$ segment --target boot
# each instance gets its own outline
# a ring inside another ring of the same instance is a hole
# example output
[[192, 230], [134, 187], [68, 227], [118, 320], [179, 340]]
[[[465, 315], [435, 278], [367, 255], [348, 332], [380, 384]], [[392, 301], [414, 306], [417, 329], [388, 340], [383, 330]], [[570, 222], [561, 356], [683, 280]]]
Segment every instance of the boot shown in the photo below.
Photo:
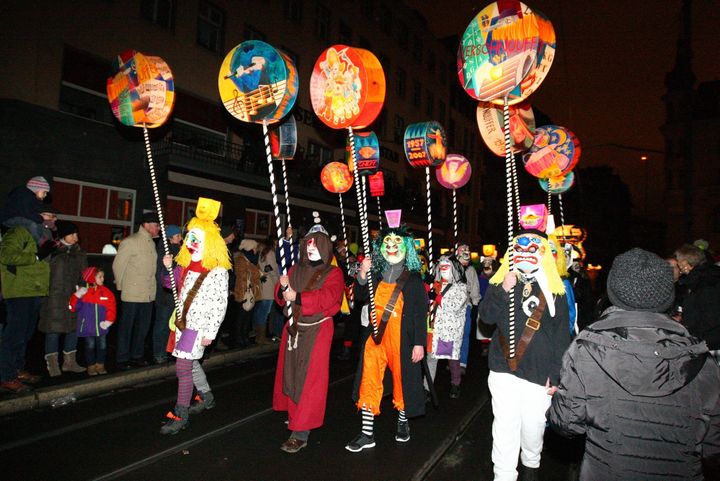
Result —
[[57, 377], [61, 376], [62, 372], [61, 372], [58, 359], [59, 357], [58, 352], [54, 353], [46, 354], [45, 357], [47, 367], [50, 377]]
[[198, 414], [203, 411], [207, 409], [212, 409], [215, 405], [214, 396], [211, 390], [206, 392], [198, 392], [195, 397], [194, 401], [189, 409], [189, 414], [194, 415]]
[[63, 360], [62, 371], [69, 372], [81, 373], [86, 371], [86, 368], [85, 368], [76, 363], [76, 351], [67, 352], [63, 351]]
[[539, 481], [539, 468], [530, 468], [523, 465], [521, 469], [520, 474], [519, 481]]
[[97, 372], [97, 364], [87, 365], [87, 372], [88, 376], [96, 376], [100, 373]]
[[265, 326], [256, 326], [255, 329], [256, 335], [255, 339], [255, 343], [258, 345], [266, 345], [270, 343], [267, 338], [265, 330]]
[[103, 363], [99, 363], [95, 364], [95, 369], [98, 375], [103, 375], [107, 374], [107, 372]]
[[188, 407], [180, 406], [176, 405], [174, 411], [175, 412], [168, 412], [165, 416], [169, 419], [161, 428], [160, 433], [164, 435], [172, 435], [176, 434], [187, 427], [189, 423], [189, 411]]

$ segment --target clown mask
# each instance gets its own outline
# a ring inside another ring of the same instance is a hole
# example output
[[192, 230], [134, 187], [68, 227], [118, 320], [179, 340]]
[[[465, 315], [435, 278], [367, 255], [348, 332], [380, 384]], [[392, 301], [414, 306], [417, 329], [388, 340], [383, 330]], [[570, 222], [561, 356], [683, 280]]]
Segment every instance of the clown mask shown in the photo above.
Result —
[[440, 277], [444, 282], [451, 282], [453, 279], [452, 265], [450, 261], [445, 259], [439, 261], [438, 266]]
[[541, 261], [545, 251], [541, 237], [535, 234], [523, 234], [516, 237], [513, 249], [513, 259], [515, 267], [520, 273], [527, 277], [533, 277], [535, 273], [541, 266]]
[[307, 248], [308, 259], [311, 261], [321, 261], [321, 256], [318, 249], [317, 244], [315, 239], [311, 237], [307, 242], [306, 248]]
[[198, 262], [202, 259], [204, 251], [205, 237], [205, 231], [195, 228], [190, 230], [186, 237], [185, 245], [191, 255], [191, 260], [194, 262]]
[[398, 264], [404, 260], [407, 252], [403, 237], [391, 233], [384, 237], [380, 250], [382, 255], [387, 262], [392, 265]]
[[456, 253], [457, 258], [463, 266], [467, 266], [470, 262], [471, 256], [470, 250], [468, 245], [463, 244], [463, 245], [458, 246]]

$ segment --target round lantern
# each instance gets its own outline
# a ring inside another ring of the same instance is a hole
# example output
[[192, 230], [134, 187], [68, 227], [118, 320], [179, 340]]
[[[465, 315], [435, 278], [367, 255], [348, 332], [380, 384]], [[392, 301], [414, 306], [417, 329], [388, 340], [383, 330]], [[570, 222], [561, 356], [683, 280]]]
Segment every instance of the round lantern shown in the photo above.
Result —
[[544, 191], [555, 195], [564, 193], [570, 189], [575, 184], [575, 176], [573, 171], [568, 172], [568, 173], [545, 179], [538, 179], [539, 184]]
[[352, 187], [353, 181], [353, 177], [347, 165], [341, 162], [329, 162], [321, 171], [320, 179], [323, 186], [328, 192], [340, 194], [347, 192]]
[[478, 13], [464, 32], [458, 51], [458, 74], [461, 85], [470, 96], [481, 101], [491, 101], [501, 105], [507, 96], [509, 105], [521, 102], [537, 89], [544, 79], [553, 61], [556, 47], [555, 33], [552, 24], [542, 13], [531, 9], [523, 3], [515, 0], [502, 0], [490, 4]]
[[272, 158], [276, 160], [285, 160], [292, 159], [295, 155], [297, 144], [297, 125], [293, 115], [289, 115], [285, 120], [276, 124], [274, 128], [270, 129], [269, 132]]
[[411, 124], [406, 128], [404, 136], [404, 146], [406, 157], [410, 164], [414, 167], [419, 167], [438, 166], [446, 159], [446, 147], [447, 143], [444, 130], [438, 122], [432, 121], [419, 123]]
[[[370, 176], [378, 171], [380, 160], [380, 148], [378, 138], [374, 132], [354, 132], [355, 157], [358, 164], [358, 174], [362, 176]], [[348, 137], [346, 148], [346, 158], [349, 169], [352, 172], [354, 168], [353, 161], [353, 157], [350, 152], [350, 140]]]
[[466, 185], [470, 178], [472, 171], [471, 164], [464, 156], [456, 154], [448, 154], [445, 160], [435, 171], [438, 182], [444, 187], [450, 189], [457, 189]]
[[532, 175], [539, 178], [547, 178], [559, 176], [572, 170], [579, 160], [581, 152], [580, 141], [569, 129], [554, 125], [546, 125], [536, 129], [533, 145], [523, 156], [523, 162], [527, 171]]
[[368, 50], [340, 45], [334, 45], [323, 52], [316, 61], [310, 80], [310, 94], [313, 110], [320, 120], [331, 128], [339, 129], [348, 127], [363, 128], [372, 123], [380, 112], [384, 101], [386, 88], [384, 72], [380, 63], [376, 56]]
[[[476, 113], [478, 126], [482, 139], [490, 150], [496, 155], [501, 157], [505, 157], [505, 150], [503, 126], [503, 109], [489, 103], [482, 102], [478, 104]], [[533, 110], [529, 103], [525, 102], [509, 107], [511, 144], [511, 149], [513, 153], [523, 152], [532, 146], [535, 132], [535, 122]]]
[[383, 171], [379, 171], [369, 176], [368, 179], [370, 190], [370, 196], [377, 197], [384, 196], [385, 191], [384, 176]]
[[122, 124], [129, 126], [154, 128], [162, 125], [171, 114], [175, 101], [173, 75], [168, 65], [162, 58], [154, 56], [147, 56], [134, 50], [129, 50], [120, 54], [116, 59], [113, 66], [117, 74], [107, 79], [106, 90], [113, 114]]
[[223, 105], [233, 117], [245, 122], [264, 123], [272, 124], [283, 118], [293, 107], [297, 96], [299, 83], [297, 70], [289, 56], [266, 43], [258, 40], [248, 40], [238, 45], [229, 52], [223, 61], [218, 78], [218, 88]]

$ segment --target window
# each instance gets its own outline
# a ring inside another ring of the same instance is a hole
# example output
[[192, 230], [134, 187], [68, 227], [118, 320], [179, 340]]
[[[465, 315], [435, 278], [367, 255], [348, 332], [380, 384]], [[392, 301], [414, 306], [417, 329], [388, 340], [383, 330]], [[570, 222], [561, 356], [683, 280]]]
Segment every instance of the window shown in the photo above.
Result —
[[395, 87], [395, 91], [396, 95], [400, 98], [405, 98], [406, 82], [406, 73], [404, 69], [398, 67], [396, 73], [397, 77]]
[[272, 212], [252, 209], [246, 209], [245, 218], [245, 236], [248, 237], [264, 240], [266, 239], [275, 232], [275, 221]]
[[330, 35], [330, 20], [331, 18], [330, 11], [327, 7], [323, 5], [318, 3], [316, 8], [315, 29], [315, 37], [320, 40], [328, 40]]
[[224, 12], [212, 4], [201, 0], [199, 4], [199, 8], [197, 24], [197, 40], [198, 44], [213, 52], [219, 53], [223, 51], [225, 16]]
[[60, 88], [59, 109], [60, 111], [109, 124], [113, 124], [113, 115], [111, 110], [108, 105], [107, 97], [90, 89], [85, 88], [63, 81]]
[[425, 112], [427, 116], [432, 117], [434, 114], [434, 95], [432, 91], [428, 90], [426, 90], [426, 108]]
[[175, 9], [174, 0], [141, 0], [141, 16], [154, 24], [167, 29], [172, 29], [174, 25], [174, 11]]
[[83, 248], [89, 253], [100, 253], [104, 245], [112, 243], [117, 246], [122, 239], [132, 233], [136, 194], [135, 190], [104, 185], [58, 177], [53, 177], [53, 206], [65, 214], [57, 215], [60, 219], [73, 221], [78, 227]]
[[352, 29], [349, 25], [342, 21], [339, 24], [338, 36], [338, 40], [340, 44], [347, 45], [352, 45], [353, 41], [353, 34]]
[[243, 34], [245, 40], [257, 40], [266, 41], [266, 35], [262, 32], [253, 26], [249, 24], [245, 24]]
[[404, 140], [405, 122], [403, 117], [397, 114], [395, 115], [394, 132], [394, 142], [399, 144], [403, 144]]
[[[183, 226], [195, 216], [197, 204], [197, 199], [186, 198], [168, 195], [165, 210], [165, 224], [174, 224], [179, 226]], [[223, 206], [221, 206], [218, 216], [214, 221], [219, 225], [223, 225], [222, 218]]]
[[420, 107], [421, 103], [421, 85], [419, 81], [415, 80], [413, 82], [413, 105], [416, 107]]
[[307, 151], [306, 150], [305, 160], [311, 162], [317, 166], [323, 166], [328, 163], [332, 161], [332, 149], [330, 149], [314, 142], [309, 141]]
[[303, 0], [285, 0], [284, 10], [285, 18], [296, 24], [300, 24], [302, 21]]

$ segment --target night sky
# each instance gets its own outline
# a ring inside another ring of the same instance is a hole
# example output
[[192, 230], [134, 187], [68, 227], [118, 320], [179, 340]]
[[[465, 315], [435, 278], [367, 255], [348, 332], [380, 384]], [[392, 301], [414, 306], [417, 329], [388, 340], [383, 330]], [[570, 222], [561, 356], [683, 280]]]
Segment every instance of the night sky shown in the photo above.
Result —
[[[614, 144], [648, 149], [650, 179], [648, 201], [651, 207], [661, 200], [664, 154], [649, 151], [665, 149], [659, 127], [665, 122], [665, 109], [661, 99], [665, 91], [665, 76], [674, 66], [677, 50], [676, 45], [681, 26], [681, 0], [590, 1], [586, 0], [532, 0], [524, 3], [546, 14], [553, 24], [557, 38], [557, 54], [548, 76], [538, 90], [529, 100], [556, 123], [573, 130], [582, 142], [583, 151], [579, 167], [611, 165], [630, 187], [637, 213], [642, 213], [645, 199], [645, 166], [640, 160], [641, 152], [608, 146]], [[720, 12], [718, 0], [693, 0], [693, 69], [698, 82], [720, 79]], [[422, 12], [432, 33], [440, 38], [462, 34], [472, 18], [490, 2], [462, 0], [443, 2], [423, 0], [406, 0], [407, 4]], [[649, 217], [662, 221], [663, 213], [650, 208]]]

